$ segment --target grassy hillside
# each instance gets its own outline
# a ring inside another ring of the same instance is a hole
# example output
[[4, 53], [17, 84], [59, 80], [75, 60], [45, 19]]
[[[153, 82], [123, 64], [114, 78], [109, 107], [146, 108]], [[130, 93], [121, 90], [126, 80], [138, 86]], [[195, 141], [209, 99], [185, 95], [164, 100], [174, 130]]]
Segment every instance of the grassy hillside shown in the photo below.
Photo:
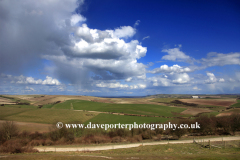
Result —
[[24, 103], [29, 103], [29, 101], [24, 99], [21, 99], [16, 97], [4, 95], [0, 95], [0, 97], [9, 99], [13, 102]]
[[124, 123], [129, 124], [134, 122], [141, 123], [162, 122], [169, 121], [170, 119], [169, 118], [149, 117], [127, 116], [120, 115], [106, 114], [102, 113], [102, 114], [86, 112], [82, 111], [75, 111], [67, 109], [54, 109], [44, 108], [40, 109], [34, 108], [22, 108], [14, 107], [11, 105], [7, 106], [9, 107], [4, 106], [0, 106], [0, 120], [18, 121], [23, 122], [32, 122], [39, 123], [52, 124], [57, 122], [60, 121], [64, 123], [74, 123], [72, 122], [81, 123], [86, 123], [90, 122], [95, 123], [111, 123], [109, 124]]
[[210, 110], [217, 111], [226, 109], [226, 107], [219, 106], [207, 105], [199, 105], [199, 107], [205, 108], [209, 108]]
[[230, 106], [236, 108], [240, 108], [240, 100], [237, 100], [237, 103], [236, 103]]
[[170, 103], [175, 100], [178, 100], [180, 98], [156, 98], [150, 101], [155, 102], [166, 103]]
[[[157, 115], [161, 116], [172, 117], [176, 116], [175, 114], [179, 113], [185, 110], [184, 108], [169, 107], [165, 106], [146, 104], [115, 104], [94, 102], [90, 101], [78, 100], [69, 100], [63, 103], [51, 104], [44, 105], [40, 110], [38, 106], [26, 105], [10, 105], [0, 106], [0, 120], [9, 120], [25, 122], [47, 123], [50, 124], [55, 123], [59, 121], [66, 123], [75, 122], [82, 123], [86, 122], [99, 123], [131, 123], [135, 122], [140, 123], [163, 122], [170, 120], [170, 118], [150, 117], [126, 116], [121, 115], [105, 114], [92, 113], [81, 111], [73, 111], [76, 110], [99, 111], [106, 112], [127, 113], [129, 114], [152, 115]], [[183, 115], [176, 115], [179, 116], [185, 116]]]
[[[163, 116], [172, 117], [177, 116], [173, 114], [175, 113], [179, 113], [187, 109], [183, 108], [182, 108], [163, 106], [159, 105], [145, 104], [118, 104], [102, 103], [89, 101], [77, 100], [70, 100], [63, 103], [54, 105], [53, 108], [57, 109], [60, 108], [70, 109], [72, 103], [73, 109], [78, 110], [96, 111], [105, 112], [125, 113], [131, 114], [148, 115], [152, 115]], [[181, 115], [179, 116], [183, 116], [185, 115]]]
[[0, 106], [0, 119], [3, 120], [18, 121], [23, 122], [27, 122], [46, 123], [51, 124], [60, 121], [65, 123], [76, 122], [84, 122], [92, 118], [98, 114], [96, 113], [87, 114], [86, 112], [68, 110], [64, 109], [49, 109], [41, 108], [43, 109], [29, 108], [19, 108], [8, 106], [9, 107], [4, 106]]
[[12, 116], [22, 113], [31, 109], [23, 108], [18, 108], [12, 107], [0, 106], [0, 120], [4, 120], [6, 118], [4, 117]]
[[159, 122], [163, 123], [164, 122], [172, 120], [168, 118], [154, 117], [147, 117], [129, 116], [115, 115], [111, 114], [107, 114], [101, 113], [89, 120], [84, 123], [86, 124], [90, 122], [100, 124], [116, 124], [120, 123], [125, 124], [133, 124], [135, 122], [139, 124], [148, 123], [152, 123]]

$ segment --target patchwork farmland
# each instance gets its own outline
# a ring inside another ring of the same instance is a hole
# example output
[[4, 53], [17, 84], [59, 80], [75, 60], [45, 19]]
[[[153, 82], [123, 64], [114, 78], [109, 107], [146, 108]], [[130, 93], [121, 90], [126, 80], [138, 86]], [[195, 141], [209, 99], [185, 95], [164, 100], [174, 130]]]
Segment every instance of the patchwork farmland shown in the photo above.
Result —
[[[135, 122], [140, 123], [145, 123], [166, 122], [173, 119], [182, 118], [193, 118], [202, 114], [223, 115], [231, 115], [231, 105], [238, 111], [239, 100], [234, 97], [226, 97], [214, 99], [192, 99], [190, 98], [186, 99], [186, 96], [172, 95], [168, 98], [162, 97], [153, 98], [153, 96], [142, 98], [106, 98], [86, 96], [42, 95], [2, 95], [0, 98], [0, 120], [4, 120], [20, 122], [46, 124], [54, 124], [58, 121], [61, 121], [65, 123], [77, 122], [82, 123], [94, 122], [103, 123], [131, 123]], [[187, 104], [197, 104], [193, 106]], [[184, 103], [175, 103], [179, 101]], [[41, 131], [41, 126], [38, 130]], [[32, 130], [34, 132], [36, 128]]]
[[[240, 110], [238, 97], [225, 97], [214, 99], [203, 98], [201, 99], [191, 99], [189, 95], [167, 95], [158, 95], [141, 98], [107, 98], [84, 96], [45, 95], [2, 95], [0, 98], [0, 142], [3, 143], [0, 147], [0, 152], [8, 152], [12, 153], [23, 152], [34, 152], [33, 147], [42, 151], [49, 150], [54, 150], [53, 147], [60, 149], [62, 145], [66, 148], [70, 148], [78, 151], [79, 145], [84, 149], [86, 145], [106, 145], [111, 146], [117, 143], [126, 144], [135, 142], [152, 145], [154, 141], [175, 140], [182, 138], [184, 142], [190, 138], [197, 136], [208, 138], [208, 136], [240, 135]], [[174, 130], [169, 128], [165, 130], [158, 128], [154, 130], [143, 128], [135, 128], [130, 130], [126, 128], [118, 128], [105, 130], [101, 128], [88, 129], [84, 128], [70, 128], [64, 127], [60, 129], [55, 126], [57, 122], [72, 124], [82, 124], [86, 125], [90, 124], [132, 124], [135, 122], [138, 124], [166, 124], [170, 123], [178, 125], [183, 124], [200, 124], [202, 128], [196, 129], [192, 128]], [[7, 135], [11, 132], [11, 136]]]

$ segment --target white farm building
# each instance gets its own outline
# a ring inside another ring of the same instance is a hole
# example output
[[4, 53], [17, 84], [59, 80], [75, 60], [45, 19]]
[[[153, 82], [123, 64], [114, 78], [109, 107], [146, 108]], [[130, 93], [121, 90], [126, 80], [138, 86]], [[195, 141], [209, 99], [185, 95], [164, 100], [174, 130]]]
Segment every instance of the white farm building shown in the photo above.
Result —
[[192, 98], [199, 98], [199, 96], [192, 96]]

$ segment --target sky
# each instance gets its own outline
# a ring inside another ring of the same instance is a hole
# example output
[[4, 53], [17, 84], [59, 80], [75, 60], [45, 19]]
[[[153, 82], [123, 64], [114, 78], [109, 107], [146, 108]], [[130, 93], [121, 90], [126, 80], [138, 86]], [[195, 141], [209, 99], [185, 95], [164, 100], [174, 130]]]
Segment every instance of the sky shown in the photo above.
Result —
[[34, 0], [0, 0], [0, 94], [44, 94], [67, 95], [112, 96], [141, 96], [157, 94], [240, 94], [240, 1], [227, 0], [198, 0], [194, 1], [190, 0], [59, 0], [46, 0], [42, 1]]

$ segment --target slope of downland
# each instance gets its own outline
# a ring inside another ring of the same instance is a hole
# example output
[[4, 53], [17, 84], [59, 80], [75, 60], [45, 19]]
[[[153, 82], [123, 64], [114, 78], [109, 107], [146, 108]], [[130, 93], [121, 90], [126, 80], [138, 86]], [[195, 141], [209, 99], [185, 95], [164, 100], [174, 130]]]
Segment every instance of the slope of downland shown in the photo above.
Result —
[[186, 108], [174, 107], [165, 106], [149, 104], [120, 104], [102, 103], [89, 101], [77, 100], [71, 100], [60, 104], [54, 105], [53, 108], [65, 108], [69, 109], [71, 107], [71, 103], [73, 105], [73, 109], [76, 110], [96, 111], [103, 112], [123, 113], [140, 115], [159, 116], [171, 117], [184, 116], [189, 116], [187, 115], [176, 115], [174, 114], [179, 113], [185, 110], [186, 110]]
[[29, 122], [42, 123], [51, 124], [55, 123], [59, 121], [65, 123], [78, 122], [82, 122], [82, 123], [92, 118], [98, 114], [99, 113], [93, 113], [90, 115], [80, 111], [81, 112], [76, 112], [72, 110], [62, 109], [52, 109], [44, 108], [40, 109], [34, 108], [20, 108], [12, 107], [0, 106], [0, 119], [3, 120], [15, 121], [24, 122]]
[[148, 117], [130, 116], [124, 116], [120, 115], [108, 114], [101, 113], [99, 114], [91, 119], [90, 119], [84, 123], [86, 124], [90, 123], [89, 122], [97, 124], [120, 124], [118, 123], [125, 124], [133, 124], [135, 121], [137, 124], [150, 123], [161, 123], [172, 120], [171, 119], [171, 118], [153, 117]]

